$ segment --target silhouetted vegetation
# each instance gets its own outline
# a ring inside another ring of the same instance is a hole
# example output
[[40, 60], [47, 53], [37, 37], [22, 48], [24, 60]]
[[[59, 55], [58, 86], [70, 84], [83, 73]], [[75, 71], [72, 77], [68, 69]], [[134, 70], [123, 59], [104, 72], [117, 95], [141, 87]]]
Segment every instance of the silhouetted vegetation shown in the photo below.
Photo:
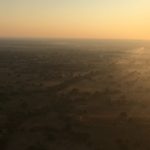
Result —
[[125, 42], [114, 45], [110, 42], [104, 42], [84, 43], [78, 41], [73, 44], [64, 45], [54, 44], [53, 42], [41, 44], [35, 41], [0, 41], [0, 131], [0, 149], [5, 150], [65, 150], [67, 149], [76, 150], [143, 150], [150, 149], [149, 138], [150, 137], [149, 128], [150, 119], [149, 102], [150, 95], [149, 94], [149, 66], [150, 62], [146, 50], [140, 56], [136, 53], [137, 47], [141, 47], [135, 43]]

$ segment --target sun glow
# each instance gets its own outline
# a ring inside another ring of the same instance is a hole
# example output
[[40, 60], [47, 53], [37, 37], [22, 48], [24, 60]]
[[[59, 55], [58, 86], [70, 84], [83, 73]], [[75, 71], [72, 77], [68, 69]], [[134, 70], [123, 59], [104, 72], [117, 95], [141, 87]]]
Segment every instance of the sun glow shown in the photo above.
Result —
[[71, 1], [66, 0], [59, 2], [52, 0], [46, 1], [48, 0], [26, 0], [28, 1], [14, 0], [10, 1], [6, 0], [0, 2], [0, 7], [1, 11], [0, 16], [0, 37], [46, 37], [85, 38], [109, 38], [142, 39], [150, 39], [150, 11], [148, 7], [150, 5], [150, 1], [146, 0], [128, 0], [124, 1], [116, 0], [92, 0], [94, 1], [86, 0], [77, 1], [69, 0]]

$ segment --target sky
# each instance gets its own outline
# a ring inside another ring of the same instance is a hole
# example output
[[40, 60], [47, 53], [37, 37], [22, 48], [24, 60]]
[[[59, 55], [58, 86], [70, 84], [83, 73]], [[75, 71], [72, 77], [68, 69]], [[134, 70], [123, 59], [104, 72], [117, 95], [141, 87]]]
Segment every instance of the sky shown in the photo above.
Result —
[[89, 38], [112, 39], [150, 39], [150, 10], [149, 8], [150, 4], [150, 0], [0, 0], [0, 37], [18, 37], [53, 38]]

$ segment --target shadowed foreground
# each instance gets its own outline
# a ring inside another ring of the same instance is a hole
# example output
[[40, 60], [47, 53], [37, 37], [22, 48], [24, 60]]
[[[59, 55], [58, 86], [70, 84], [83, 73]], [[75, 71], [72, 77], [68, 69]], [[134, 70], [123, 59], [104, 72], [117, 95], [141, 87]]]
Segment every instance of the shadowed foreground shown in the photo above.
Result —
[[74, 42], [70, 41], [69, 43], [54, 41], [48, 43], [29, 41], [1, 41], [0, 52], [0, 149], [4, 150], [93, 150], [149, 150], [150, 148], [150, 97], [150, 46], [146, 43], [110, 41], [93, 42]]

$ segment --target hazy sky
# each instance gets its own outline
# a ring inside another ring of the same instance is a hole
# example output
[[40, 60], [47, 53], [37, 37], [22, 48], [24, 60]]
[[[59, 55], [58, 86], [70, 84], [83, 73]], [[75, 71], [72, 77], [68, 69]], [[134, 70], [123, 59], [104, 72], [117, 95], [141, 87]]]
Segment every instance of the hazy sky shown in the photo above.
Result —
[[0, 0], [0, 37], [48, 37], [83, 38], [123, 38], [146, 39], [150, 39], [150, 0]]

